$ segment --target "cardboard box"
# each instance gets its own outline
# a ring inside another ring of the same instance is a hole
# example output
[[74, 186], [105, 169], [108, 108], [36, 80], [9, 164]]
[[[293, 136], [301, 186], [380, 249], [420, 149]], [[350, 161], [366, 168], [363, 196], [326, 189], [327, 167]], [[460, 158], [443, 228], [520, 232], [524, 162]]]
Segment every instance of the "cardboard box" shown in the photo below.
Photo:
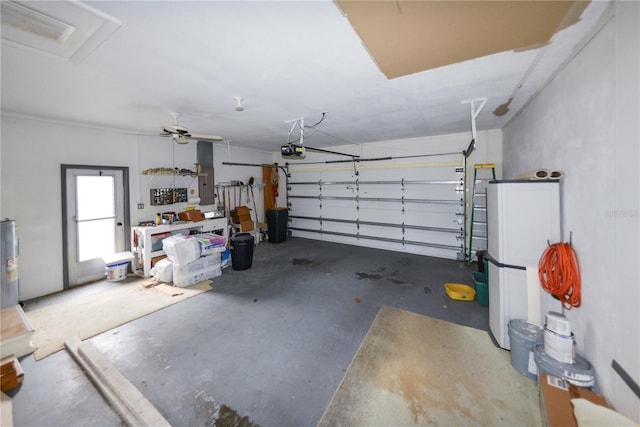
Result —
[[540, 406], [543, 425], [553, 427], [566, 427], [577, 426], [577, 422], [574, 416], [574, 409], [570, 399], [577, 398], [583, 398], [593, 403], [606, 407], [608, 406], [603, 396], [587, 389], [575, 386], [562, 379], [540, 372], [539, 377]]
[[250, 231], [254, 229], [254, 226], [253, 221], [249, 220], [248, 221], [244, 220], [246, 221], [241, 221], [239, 222], [241, 231], [243, 232]]
[[231, 217], [234, 223], [240, 223], [243, 221], [250, 221], [251, 219], [251, 215], [250, 210], [248, 207], [244, 206], [239, 206], [235, 208], [237, 209], [232, 210], [231, 213]]
[[161, 256], [152, 257], [151, 260], [151, 267], [154, 267], [157, 262], [163, 259], [167, 258], [167, 256], [165, 255], [159, 255]]
[[238, 215], [248, 215], [250, 214], [250, 210], [248, 207], [244, 206], [237, 206], [235, 210], [233, 211], [237, 212]]
[[205, 219], [201, 211], [199, 210], [188, 210], [190, 211], [179, 212], [178, 215], [179, 219], [185, 221], [199, 222]]

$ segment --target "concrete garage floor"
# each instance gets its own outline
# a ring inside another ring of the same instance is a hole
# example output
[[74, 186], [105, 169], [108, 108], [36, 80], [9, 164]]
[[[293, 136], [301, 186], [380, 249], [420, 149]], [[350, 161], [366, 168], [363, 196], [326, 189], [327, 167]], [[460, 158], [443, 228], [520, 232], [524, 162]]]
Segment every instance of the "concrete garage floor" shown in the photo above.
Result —
[[[225, 425], [316, 426], [381, 305], [387, 305], [488, 331], [488, 309], [473, 302], [452, 301], [444, 292], [443, 282], [471, 283], [474, 267], [461, 262], [290, 237], [286, 241], [276, 244], [262, 243], [255, 248], [252, 268], [241, 272], [227, 268], [213, 283], [213, 290], [166, 308], [90, 339], [174, 426]], [[15, 426], [119, 426], [122, 422], [64, 350], [37, 362], [30, 355], [20, 360], [25, 372], [24, 384], [12, 394]], [[53, 298], [73, 298], [73, 291], [69, 291]], [[112, 283], [90, 286], [118, 286]]]

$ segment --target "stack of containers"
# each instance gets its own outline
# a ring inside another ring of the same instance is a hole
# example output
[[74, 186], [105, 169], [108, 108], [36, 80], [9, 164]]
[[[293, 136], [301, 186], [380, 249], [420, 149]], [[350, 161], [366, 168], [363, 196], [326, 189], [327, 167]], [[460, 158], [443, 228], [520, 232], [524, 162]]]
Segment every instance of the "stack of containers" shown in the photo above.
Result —
[[510, 338], [511, 356], [511, 363], [514, 368], [523, 375], [534, 380], [537, 378], [538, 371], [534, 362], [534, 346], [543, 341], [543, 330], [539, 326], [524, 320], [516, 319], [511, 319], [508, 324], [508, 334]]
[[538, 371], [561, 378], [579, 387], [590, 388], [595, 385], [595, 377], [593, 368], [589, 361], [575, 353], [575, 337], [571, 330], [570, 323], [563, 314], [548, 312], [545, 317], [545, 322], [543, 342], [536, 344], [533, 350], [534, 358]]
[[[221, 276], [221, 255], [226, 249], [226, 239], [220, 235], [206, 233], [194, 235], [174, 235], [163, 240], [163, 249], [168, 258], [157, 263], [154, 269], [163, 272], [159, 279], [163, 281], [173, 281], [174, 286], [185, 287], [193, 285], [201, 281]], [[167, 280], [169, 276], [166, 271], [172, 269], [171, 280]]]
[[544, 329], [544, 345], [545, 353], [555, 359], [564, 363], [573, 364], [575, 360], [575, 339], [574, 335], [571, 331], [570, 323], [564, 315], [549, 311], [546, 315], [546, 321]]

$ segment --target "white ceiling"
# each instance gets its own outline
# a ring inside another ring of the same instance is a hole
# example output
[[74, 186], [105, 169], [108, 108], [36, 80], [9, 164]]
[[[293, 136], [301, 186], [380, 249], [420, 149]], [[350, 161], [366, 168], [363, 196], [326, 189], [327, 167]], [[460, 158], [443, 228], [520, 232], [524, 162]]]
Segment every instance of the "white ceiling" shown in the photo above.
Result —
[[[471, 131], [470, 107], [460, 101], [484, 97], [489, 100], [477, 119], [477, 130], [501, 128], [593, 34], [611, 3], [607, 1], [592, 1], [576, 24], [556, 34], [546, 47], [518, 52], [505, 52], [390, 80], [376, 66], [345, 16], [332, 1], [157, 1], [86, 2], [92, 8], [122, 24], [96, 48], [76, 61], [41, 53], [2, 39], [2, 114], [24, 115], [118, 129], [149, 135], [160, 135], [160, 126], [172, 122], [169, 111], [181, 111], [180, 123], [194, 133], [222, 135], [234, 145], [276, 151], [287, 141], [289, 126], [286, 121], [304, 117], [306, 126], [318, 122], [323, 111], [328, 113], [316, 132], [308, 128], [303, 141], [314, 148]], [[507, 115], [499, 117], [492, 112], [514, 96]], [[57, 4], [61, 11], [69, 2], [29, 2], [29, 7]], [[237, 95], [244, 98], [244, 112], [235, 111]]]

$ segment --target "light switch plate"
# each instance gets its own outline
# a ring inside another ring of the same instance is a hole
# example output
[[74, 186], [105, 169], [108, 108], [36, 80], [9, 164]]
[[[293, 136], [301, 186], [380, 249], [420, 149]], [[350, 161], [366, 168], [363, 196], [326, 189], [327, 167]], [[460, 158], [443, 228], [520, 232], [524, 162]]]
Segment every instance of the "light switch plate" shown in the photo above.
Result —
[[137, 206], [138, 209], [144, 209], [144, 203], [138, 203]]

